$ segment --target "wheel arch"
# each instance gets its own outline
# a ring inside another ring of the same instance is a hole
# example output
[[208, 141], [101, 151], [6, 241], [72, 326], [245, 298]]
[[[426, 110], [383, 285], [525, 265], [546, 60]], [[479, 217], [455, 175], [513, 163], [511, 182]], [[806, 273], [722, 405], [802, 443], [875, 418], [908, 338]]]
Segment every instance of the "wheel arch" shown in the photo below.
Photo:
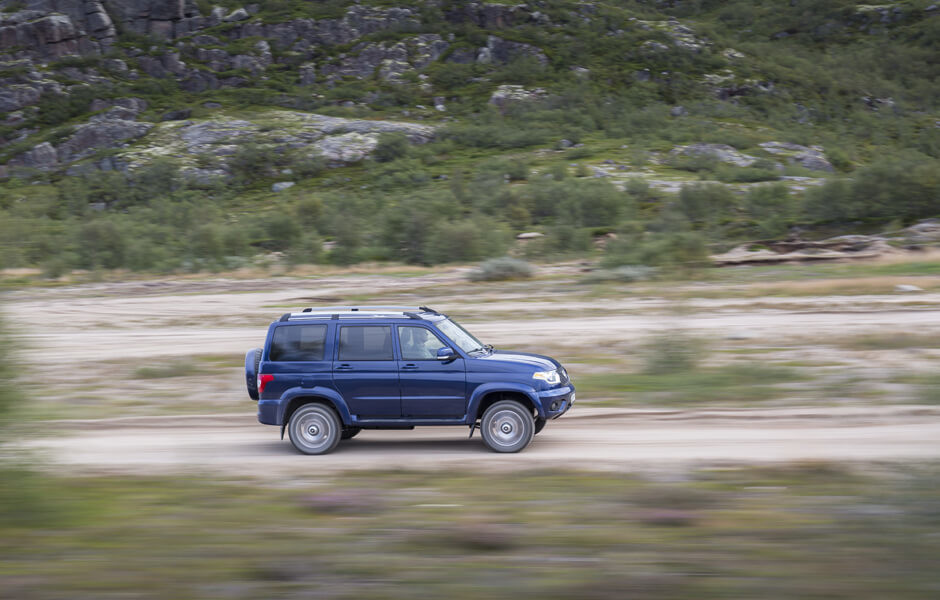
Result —
[[534, 389], [525, 385], [487, 384], [476, 389], [471, 399], [468, 414], [471, 423], [481, 418], [486, 409], [493, 404], [502, 400], [515, 400], [530, 410], [535, 417], [544, 418], [544, 410]]
[[294, 412], [299, 408], [307, 404], [316, 403], [326, 405], [336, 412], [343, 426], [349, 426], [351, 417], [348, 408], [343, 400], [336, 392], [323, 388], [309, 388], [285, 395], [282, 400], [283, 411], [280, 419], [281, 425], [281, 439], [283, 439], [285, 430]]

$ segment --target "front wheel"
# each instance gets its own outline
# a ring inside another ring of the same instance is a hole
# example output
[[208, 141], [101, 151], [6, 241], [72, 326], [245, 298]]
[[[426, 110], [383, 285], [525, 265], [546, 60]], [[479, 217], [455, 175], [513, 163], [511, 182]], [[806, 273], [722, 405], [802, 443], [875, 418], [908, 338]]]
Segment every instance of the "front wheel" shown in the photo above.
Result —
[[342, 425], [335, 411], [323, 404], [307, 404], [296, 410], [291, 416], [288, 429], [290, 440], [297, 450], [305, 454], [312, 455], [324, 454], [333, 450], [338, 445], [342, 434]]
[[481, 421], [481, 434], [486, 445], [493, 451], [503, 453], [513, 453], [518, 452], [527, 446], [535, 433], [535, 424], [531, 412], [518, 402], [508, 400], [495, 403], [486, 410]]

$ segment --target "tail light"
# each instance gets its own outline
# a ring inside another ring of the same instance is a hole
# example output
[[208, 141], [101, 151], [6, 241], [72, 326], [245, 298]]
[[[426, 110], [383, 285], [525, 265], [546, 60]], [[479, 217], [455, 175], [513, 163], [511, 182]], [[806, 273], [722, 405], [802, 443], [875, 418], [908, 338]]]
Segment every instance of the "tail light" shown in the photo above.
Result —
[[259, 373], [257, 377], [257, 385], [259, 397], [263, 393], [266, 386], [269, 382], [274, 380], [274, 374], [261, 374]]

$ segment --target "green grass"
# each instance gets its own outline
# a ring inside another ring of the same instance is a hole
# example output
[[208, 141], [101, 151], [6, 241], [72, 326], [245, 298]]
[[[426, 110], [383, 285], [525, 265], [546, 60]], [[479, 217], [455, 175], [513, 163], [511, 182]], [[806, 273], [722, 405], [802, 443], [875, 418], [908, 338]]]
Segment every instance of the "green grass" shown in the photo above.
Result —
[[594, 373], [576, 377], [575, 382], [579, 396], [586, 400], [603, 399], [605, 403], [628, 404], [663, 404], [692, 406], [707, 403], [748, 403], [782, 397], [788, 392], [779, 385], [807, 380], [809, 376], [806, 371], [754, 362], [716, 367], [704, 367], [684, 371], [664, 373], [626, 373], [622, 372]]
[[160, 379], [176, 377], [181, 377], [205, 374], [205, 369], [187, 359], [179, 359], [135, 368], [132, 377], [139, 379]]
[[940, 337], [932, 334], [898, 333], [890, 334], [870, 334], [841, 338], [829, 339], [826, 343], [838, 347], [851, 350], [897, 350], [927, 348], [940, 348]]
[[646, 599], [731, 598], [932, 599], [937, 595], [940, 517], [934, 497], [940, 478], [937, 466], [900, 466], [866, 475], [833, 465], [809, 464], [693, 471], [670, 483], [655, 483], [636, 476], [549, 471], [501, 474], [379, 472], [293, 479], [286, 485], [251, 486], [202, 478], [65, 478], [6, 468], [0, 474], [0, 582], [10, 598], [82, 597], [189, 598], [525, 598]]

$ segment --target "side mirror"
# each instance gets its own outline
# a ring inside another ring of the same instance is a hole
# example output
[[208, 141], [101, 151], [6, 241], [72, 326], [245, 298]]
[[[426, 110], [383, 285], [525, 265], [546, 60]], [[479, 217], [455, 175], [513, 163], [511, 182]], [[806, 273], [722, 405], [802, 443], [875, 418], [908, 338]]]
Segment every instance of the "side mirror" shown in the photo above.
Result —
[[436, 359], [440, 361], [450, 361], [456, 359], [458, 356], [452, 348], [447, 347], [443, 347], [438, 349]]

